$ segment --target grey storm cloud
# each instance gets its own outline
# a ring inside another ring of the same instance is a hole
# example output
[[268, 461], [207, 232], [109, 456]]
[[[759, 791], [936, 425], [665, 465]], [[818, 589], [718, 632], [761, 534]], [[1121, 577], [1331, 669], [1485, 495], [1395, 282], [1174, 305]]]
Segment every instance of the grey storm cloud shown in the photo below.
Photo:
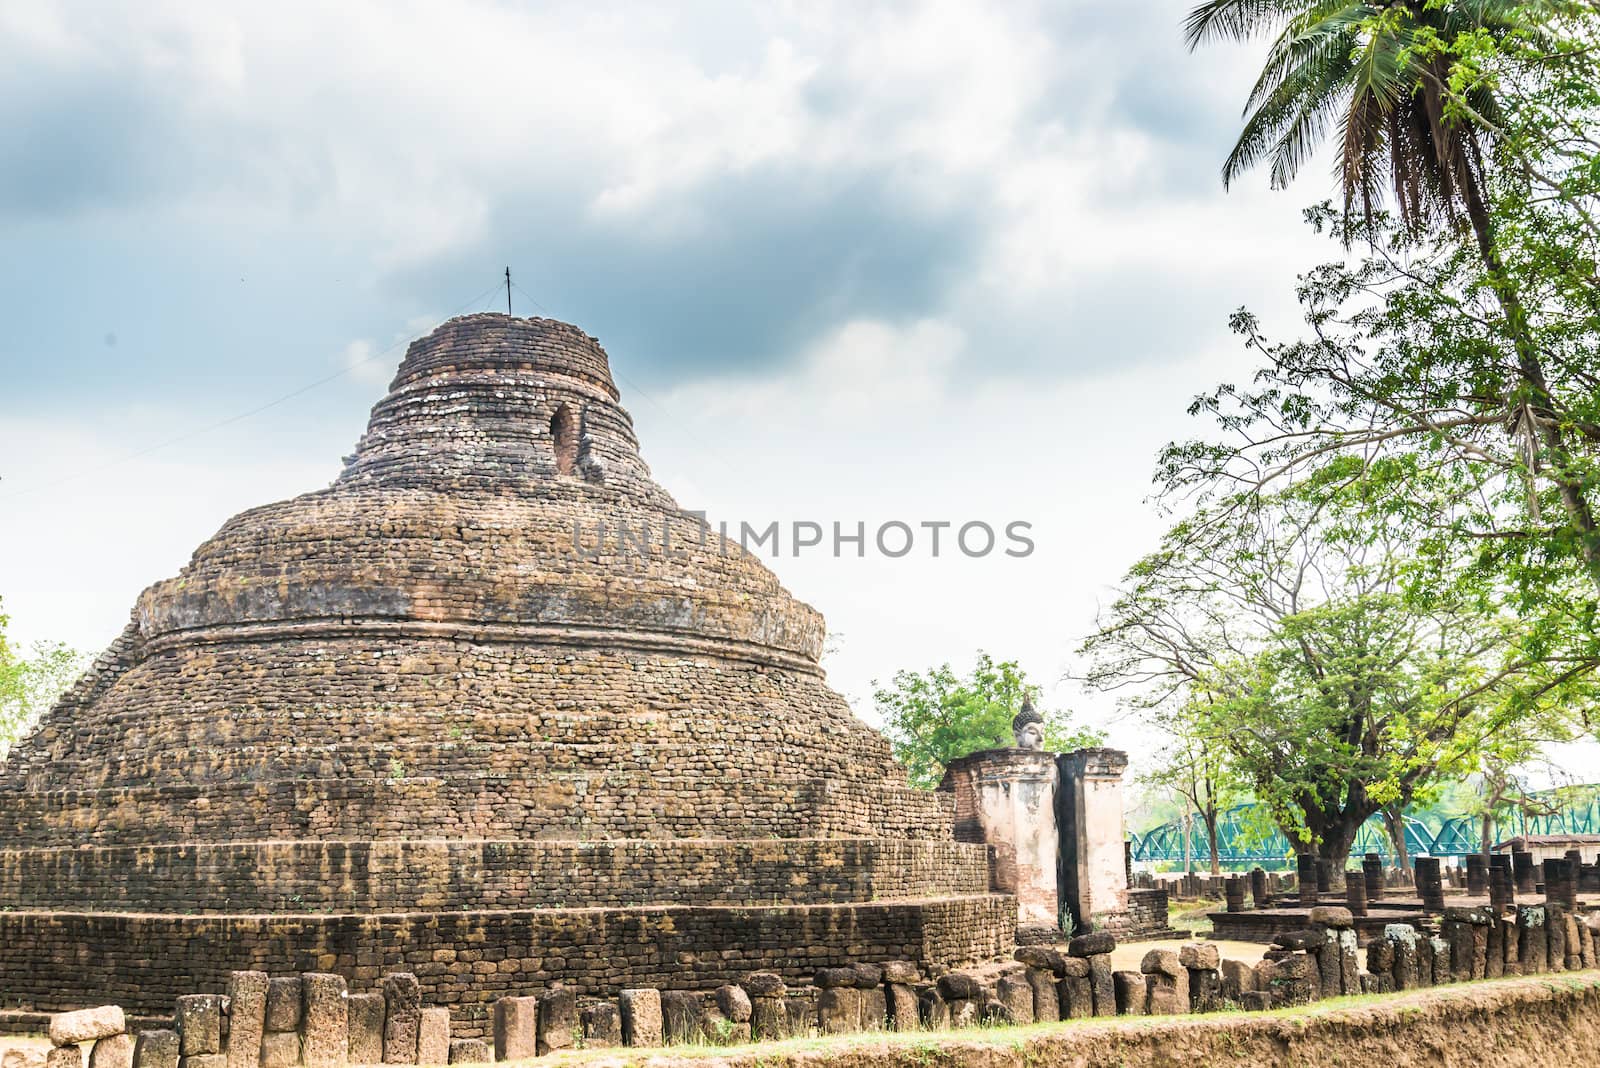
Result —
[[898, 320], [931, 314], [975, 256], [984, 219], [972, 199], [955, 198], [942, 210], [915, 207], [898, 191], [893, 177], [874, 173], [843, 174], [764, 167], [737, 175], [718, 177], [679, 197], [674, 207], [703, 221], [688, 232], [666, 236], [640, 234], [632, 223], [595, 221], [534, 194], [509, 197], [498, 204], [486, 237], [474, 246], [396, 277], [391, 283], [419, 299], [478, 264], [510, 260], [519, 287], [541, 305], [531, 309], [521, 292], [514, 297], [529, 312], [577, 321], [616, 351], [634, 355], [638, 372], [649, 381], [680, 380], [710, 373], [739, 375], [772, 369], [839, 322], [864, 317]]
[[[892, 138], [964, 105], [936, 64], [885, 87], [872, 64], [843, 54], [863, 36], [833, 25], [819, 36], [771, 18], [720, 19], [712, 6], [696, 6], [674, 30], [696, 46], [658, 45], [697, 73], [684, 98], [731, 77], [761, 72], [775, 40], [787, 40], [803, 72], [792, 98], [803, 131], [827, 144], [742, 158], [739, 144], [621, 211], [596, 211], [597, 197], [630, 178], [605, 106], [582, 97], [501, 102], [488, 92], [470, 130], [449, 110], [409, 117], [428, 96], [407, 100], [361, 72], [320, 68], [306, 97], [277, 109], [274, 94], [295, 56], [243, 54], [214, 108], [203, 75], [215, 34], [194, 33], [158, 63], [124, 54], [116, 32], [101, 26], [93, 48], [33, 52], [0, 39], [0, 218], [54, 221], [80, 235], [108, 213], [174, 221], [148, 269], [206, 254], [215, 234], [248, 223], [253, 256], [276, 263], [341, 261], [368, 275], [352, 292], [366, 303], [367, 336], [385, 336], [423, 310], [437, 312], [508, 264], [537, 307], [517, 293], [518, 310], [574, 320], [596, 335], [648, 383], [778, 372], [850, 321], [945, 320], [965, 333], [976, 373], [1057, 376], [1173, 358], [1193, 335], [1192, 315], [1220, 322], [1230, 280], [1152, 247], [1085, 268], [1082, 256], [1027, 292], [1009, 293], [994, 248], [1028, 222], [1017, 198], [1052, 199], [1048, 180], [1013, 194], [1006, 183], [1048, 152], [1067, 152], [1061, 201], [1076, 197], [1076, 211], [1109, 216], [1213, 197], [1231, 119], [1215, 107], [1217, 67], [1186, 55], [1178, 33], [1183, 4], [1096, 1], [995, 14], [1041, 74], [1001, 94], [993, 158], [963, 159], [959, 139], [986, 137], [982, 123], [952, 126], [946, 142], [894, 150]], [[296, 310], [324, 351], [344, 346], [361, 314], [308, 293]], [[691, 150], [716, 139], [718, 111], [666, 116], [692, 129]], [[50, 229], [30, 225], [12, 255], [52, 260]], [[1070, 240], [1056, 231], [1009, 237], [1010, 249]], [[397, 256], [393, 249], [412, 227], [434, 231]], [[874, 9], [878, 22], [915, 13], [912, 5]], [[172, 353], [174, 366], [194, 367], [210, 356]], [[1131, 143], [1145, 157], [1131, 170], [1120, 157]], [[912, 48], [888, 32], [877, 48]], [[628, 91], [647, 96], [655, 87], [644, 77]], [[848, 25], [857, 9], [844, 7], [833, 16]]]

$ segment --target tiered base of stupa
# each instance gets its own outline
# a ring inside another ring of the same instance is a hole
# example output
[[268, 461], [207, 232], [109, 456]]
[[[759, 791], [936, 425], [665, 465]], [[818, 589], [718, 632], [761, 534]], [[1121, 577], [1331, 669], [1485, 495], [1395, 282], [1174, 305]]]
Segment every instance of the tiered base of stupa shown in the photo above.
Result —
[[[956, 964], [1008, 954], [1015, 929], [1015, 900], [988, 892], [988, 867], [982, 847], [928, 840], [834, 839], [543, 841], [516, 840], [231, 842], [28, 848], [0, 851], [0, 1007], [50, 1011], [109, 1001], [150, 1016], [168, 1014], [178, 994], [223, 988], [230, 970], [337, 971], [359, 988], [396, 969], [417, 973], [429, 1004], [450, 1005], [461, 1035], [479, 1033], [495, 998], [561, 983], [600, 997], [634, 986], [704, 990], [757, 970], [776, 970], [798, 983], [819, 969], [868, 959]], [[325, 800], [333, 784], [305, 783], [301, 798]], [[440, 784], [394, 783], [425, 790]]]
[[[843, 721], [834, 761], [787, 762], [783, 707], [805, 707], [807, 723], [838, 702], [816, 678], [702, 657], [412, 639], [396, 667], [392, 632], [383, 635], [303, 637], [271, 645], [217, 642], [152, 651], [133, 637], [100, 670], [147, 711], [150, 689], [181, 694], [199, 676], [249, 689], [251, 704], [165, 702], [113, 751], [96, 754], [96, 736], [47, 728], [0, 785], [0, 1005], [49, 1011], [111, 1001], [141, 1014], [166, 1015], [179, 994], [222, 988], [231, 970], [337, 971], [361, 989], [393, 969], [416, 972], [428, 1003], [451, 1006], [459, 1034], [479, 1033], [495, 998], [561, 983], [600, 997], [634, 986], [704, 990], [762, 969], [804, 982], [821, 967], [892, 958], [949, 966], [1008, 954], [1017, 922], [1014, 898], [993, 894], [984, 847], [951, 841], [948, 800], [890, 781], [871, 734]], [[682, 693], [745, 695], [717, 716], [655, 711], [625, 695], [667, 687]], [[317, 714], [273, 723], [277, 694], [310, 672], [324, 677]], [[514, 735], [503, 695], [462, 693], [474, 684], [466, 663], [519, 678]], [[561, 693], [574, 672], [608, 678], [611, 699], [589, 695], [582, 717], [561, 710]], [[315, 768], [323, 778], [229, 778], [243, 758], [253, 767]], [[421, 711], [396, 724], [394, 710], [425, 702], [454, 711], [434, 730]], [[42, 754], [85, 752], [80, 764]]]

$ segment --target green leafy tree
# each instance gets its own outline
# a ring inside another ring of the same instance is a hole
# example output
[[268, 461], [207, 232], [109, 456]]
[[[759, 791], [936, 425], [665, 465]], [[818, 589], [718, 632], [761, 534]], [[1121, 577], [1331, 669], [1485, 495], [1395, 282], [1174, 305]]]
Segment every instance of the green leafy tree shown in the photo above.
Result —
[[1312, 224], [1338, 238], [1347, 256], [1304, 274], [1298, 288], [1308, 330], [1300, 339], [1275, 339], [1248, 311], [1235, 314], [1233, 327], [1264, 360], [1249, 386], [1225, 386], [1195, 403], [1222, 431], [1218, 439], [1175, 444], [1163, 456], [1164, 491], [1211, 505], [1279, 492], [1337, 469], [1365, 488], [1368, 526], [1403, 525], [1427, 574], [1448, 567], [1459, 599], [1516, 622], [1505, 663], [1519, 665], [1506, 707], [1532, 710], [1564, 690], [1580, 718], [1592, 707], [1581, 695], [1600, 663], [1600, 382], [1593, 356], [1600, 348], [1600, 99], [1600, 7], [1592, 3], [1423, 0], [1366, 4], [1220, 1], [1197, 7], [1188, 24], [1193, 45], [1217, 36], [1276, 35], [1224, 179], [1270, 159], [1276, 185], [1288, 184], [1335, 118], [1340, 123], [1342, 211], [1326, 204], [1307, 213]]
[[1144, 784], [1168, 791], [1181, 801], [1180, 819], [1192, 814], [1199, 819], [1207, 837], [1211, 874], [1222, 874], [1220, 854], [1220, 818], [1225, 810], [1248, 796], [1248, 792], [1238, 779], [1225, 749], [1210, 742], [1204, 726], [1208, 720], [1203, 710], [1184, 703], [1171, 713], [1159, 716], [1156, 724], [1170, 740], [1155, 757], [1155, 766], [1141, 777]]
[[1447, 568], [1411, 555], [1409, 531], [1397, 524], [1369, 524], [1362, 489], [1334, 470], [1277, 497], [1232, 499], [1174, 526], [1159, 551], [1137, 564], [1084, 650], [1092, 660], [1084, 681], [1095, 688], [1126, 691], [1125, 702], [1167, 724], [1182, 749], [1207, 753], [1269, 809], [1288, 838], [1315, 850], [1341, 874], [1362, 823], [1389, 806], [1400, 811], [1441, 781], [1466, 773], [1495, 741], [1499, 727], [1519, 716], [1558, 716], [1576, 684], [1552, 684], [1545, 663], [1518, 656], [1515, 624], [1492, 611], [1492, 601], [1463, 594]]
[[[1293, 479], [1333, 454], [1374, 458], [1404, 453], [1450, 474], [1452, 503], [1455, 534], [1493, 540], [1518, 589], [1568, 598], [1566, 567], [1591, 599], [1600, 591], [1600, 380], [1592, 370], [1597, 341], [1600, 159], [1592, 132], [1600, 116], [1595, 47], [1600, 12], [1593, 3], [1421, 0], [1357, 3], [1215, 0], [1195, 8], [1187, 28], [1193, 46], [1219, 36], [1277, 35], [1249, 104], [1244, 129], [1224, 169], [1225, 182], [1268, 160], [1275, 185], [1287, 185], [1337, 120], [1344, 211], [1314, 210], [1313, 223], [1374, 252], [1364, 262], [1321, 267], [1304, 278], [1301, 295], [1313, 336], [1302, 342], [1273, 343], [1249, 314], [1235, 316], [1234, 326], [1268, 361], [1253, 389], [1225, 389], [1202, 401], [1235, 437], [1219, 448], [1179, 446], [1167, 455], [1173, 471], [1261, 483]], [[1376, 210], [1386, 185], [1397, 217]]]
[[12, 745], [26, 733], [43, 713], [69, 688], [82, 672], [83, 665], [81, 656], [63, 644], [47, 642], [35, 643], [27, 655], [19, 655], [5, 637], [10, 619], [0, 611], [0, 758], [4, 757]]
[[[1013, 745], [1012, 721], [1026, 698], [1037, 702], [1040, 692], [1015, 661], [995, 662], [988, 653], [980, 652], [973, 670], [959, 677], [949, 663], [921, 672], [906, 670], [897, 671], [888, 687], [874, 682], [874, 701], [898, 760], [909, 769], [912, 784], [930, 790], [938, 785], [949, 762], [976, 751]], [[1039, 710], [1043, 717], [1046, 749], [1063, 752], [1104, 744], [1101, 732], [1073, 725], [1070, 712]]]

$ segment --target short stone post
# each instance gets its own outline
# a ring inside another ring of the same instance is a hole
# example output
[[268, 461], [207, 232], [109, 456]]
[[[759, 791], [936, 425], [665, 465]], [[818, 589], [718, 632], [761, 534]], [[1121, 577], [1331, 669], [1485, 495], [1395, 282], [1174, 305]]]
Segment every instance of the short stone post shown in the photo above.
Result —
[[[1567, 970], [1566, 921], [1568, 914], [1567, 906], [1563, 902], [1549, 900], [1547, 895], [1545, 932], [1547, 941], [1547, 970], [1551, 972], [1563, 972]], [[1554, 861], [1546, 861], [1548, 878], [1550, 874], [1547, 867]], [[1558, 872], [1563, 878], [1565, 872]]]
[[1153, 949], [1146, 954], [1141, 963], [1141, 972], [1145, 975], [1147, 1013], [1151, 1015], [1170, 1014], [1187, 1014], [1190, 1010], [1188, 970], [1183, 967], [1179, 954], [1171, 950]]
[[1093, 1014], [1098, 1017], [1114, 1017], [1116, 1013], [1115, 988], [1110, 955], [1116, 946], [1115, 937], [1108, 931], [1098, 931], [1075, 937], [1068, 944], [1069, 955], [1088, 961], [1090, 972], [1089, 976], [1092, 994]]
[[1008, 1024], [1020, 1026], [1034, 1023], [1033, 988], [1023, 975], [1002, 975], [996, 983], [996, 999], [1000, 1005], [1003, 1017]]
[[1394, 990], [1401, 991], [1416, 989], [1419, 985], [1418, 970], [1418, 948], [1419, 932], [1408, 924], [1386, 924], [1383, 938], [1393, 946], [1393, 962], [1392, 971]]
[[[578, 1017], [576, 993], [568, 988], [557, 986], [548, 991], [539, 1001], [537, 1045], [539, 1056], [572, 1046], [578, 1026]], [[744, 1022], [748, 1022], [748, 1014]]]
[[1184, 944], [1179, 951], [1180, 963], [1188, 973], [1191, 1013], [1205, 1013], [1219, 1011], [1222, 1007], [1220, 967], [1220, 952], [1216, 945], [1208, 943]]
[[1120, 970], [1113, 972], [1113, 981], [1115, 986], [1118, 1016], [1144, 1016], [1147, 1009], [1147, 997], [1145, 977], [1141, 971]]
[[[264, 1026], [261, 1059], [263, 1068], [293, 1068], [301, 1063], [301, 1050], [300, 1030], [303, 1011], [302, 981], [300, 975], [269, 978], [265, 1003]], [[381, 1048], [379, 1058], [358, 1063], [378, 1063], [381, 1059]], [[377, 1019], [381, 1028], [383, 1016], [381, 1008]]]
[[[759, 1040], [775, 1040], [788, 1036], [787, 1012], [784, 999], [787, 992], [784, 980], [777, 972], [756, 972], [746, 976], [741, 985], [750, 998], [752, 1007], [751, 1018], [752, 1037]], [[916, 1028], [917, 1005], [913, 994], [911, 1008], [911, 1026], [902, 1029], [912, 1030]], [[891, 986], [891, 1007], [898, 1003]]]
[[[537, 998], [530, 996], [502, 997], [493, 1003], [492, 1030], [495, 1061], [529, 1059], [537, 1054]], [[655, 1042], [634, 1043], [630, 1041], [629, 1045], [660, 1045], [660, 1010], [659, 993], [650, 989], [654, 1010]], [[625, 1038], [629, 1031], [630, 996], [646, 992], [625, 990], [622, 993], [622, 1011]]]
[[[1065, 958], [1056, 948], [1043, 946], [1027, 946], [1018, 948], [1014, 954], [1014, 958], [1026, 966], [1025, 977], [1031, 987], [1034, 1001], [1033, 1014], [1035, 1022], [1057, 1022], [1060, 1018], [1060, 1000], [1058, 983], [1065, 974]], [[914, 1009], [915, 1001], [913, 996], [912, 1003]]]
[[1505, 904], [1509, 905], [1514, 901], [1515, 889], [1515, 879], [1512, 867], [1512, 857], [1505, 853], [1494, 853], [1489, 857], [1490, 893], [1494, 893], [1495, 877], [1496, 870], [1502, 872], [1502, 880], [1505, 886]]
[[950, 1027], [962, 1028], [972, 1026], [979, 1022], [979, 1016], [984, 998], [984, 991], [981, 983], [972, 975], [961, 972], [949, 972], [938, 979], [938, 990], [948, 1010]]
[[1271, 907], [1271, 897], [1267, 874], [1261, 867], [1257, 866], [1250, 873], [1250, 885], [1252, 898], [1255, 909], [1259, 910]]
[[751, 1040], [753, 1031], [751, 1021], [753, 1013], [753, 1004], [741, 986], [725, 984], [716, 990], [713, 997], [714, 1006], [707, 1016], [707, 1036], [712, 1042], [727, 1045], [745, 1044]]
[[1089, 962], [1086, 958], [1069, 956], [1063, 959], [1063, 975], [1058, 984], [1058, 1014], [1061, 1019], [1091, 1018], [1094, 1014], [1093, 988]]
[[416, 1060], [421, 1004], [420, 984], [414, 974], [401, 972], [385, 975], [383, 985], [386, 1008], [383, 1043], [383, 1061], [387, 1064], [415, 1064]]
[[1509, 976], [1522, 975], [1520, 936], [1521, 929], [1517, 921], [1516, 907], [1512, 905], [1506, 913], [1501, 915], [1500, 923], [1503, 945], [1503, 974]]
[[270, 977], [263, 971], [234, 971], [230, 975], [226, 990], [230, 999], [229, 1032], [227, 1043], [227, 1068], [256, 1068], [260, 1065], [265, 1026], [266, 996]]
[[[1359, 968], [1353, 910], [1334, 906], [1322, 906], [1312, 911], [1310, 919], [1314, 927], [1326, 930], [1327, 940], [1318, 951], [1323, 997], [1360, 993]], [[1353, 875], [1346, 882], [1347, 895], [1351, 886], [1364, 886], [1364, 880]]]
[[[856, 986], [854, 969], [848, 968], [824, 968], [817, 972], [813, 981], [818, 993], [816, 1004], [816, 1025], [820, 1034], [841, 1034], [859, 1030], [861, 1022], [861, 994]], [[667, 1042], [674, 1042], [674, 1008], [672, 1002], [675, 995], [669, 992], [662, 995], [667, 1025]]]
[[1318, 857], [1316, 864], [1316, 886], [1319, 895], [1329, 893], [1332, 889], [1333, 884], [1332, 875], [1332, 865], [1330, 860]]
[[861, 1003], [860, 1018], [862, 1031], [882, 1031], [887, 1025], [887, 1003], [882, 966], [861, 962], [853, 967]]
[[1493, 862], [1503, 859], [1499, 855], [1492, 857], [1488, 872], [1488, 891], [1491, 910], [1499, 917], [1503, 917], [1510, 908], [1514, 900], [1512, 874], [1509, 865], [1509, 857], [1504, 858], [1505, 862], [1501, 865]]
[[1243, 1001], [1242, 994], [1255, 990], [1255, 973], [1252, 965], [1241, 961], [1230, 959], [1222, 959], [1219, 965], [1219, 974], [1221, 985], [1221, 991], [1224, 1001], [1236, 1005], [1242, 1005]]
[[1546, 933], [1546, 907], [1541, 905], [1522, 905], [1517, 907], [1517, 925], [1519, 929], [1519, 961], [1522, 975], [1542, 974], [1548, 968], [1548, 941]]
[[1422, 857], [1414, 861], [1416, 888], [1424, 909], [1435, 912], [1442, 912], [1445, 906], [1445, 900], [1441, 878], [1440, 858]]
[[347, 995], [346, 1003], [348, 1032], [347, 1047], [349, 1063], [359, 1065], [369, 1065], [381, 1063], [383, 1030], [386, 1007], [382, 992], [366, 992]]
[[419, 1016], [418, 1045], [417, 1061], [419, 1065], [428, 1066], [446, 1065], [449, 1061], [450, 1047], [450, 1024], [449, 1009], [441, 1007], [428, 1007], [422, 1009]]
[[[1271, 984], [1273, 1005], [1278, 1006], [1302, 1005], [1318, 999], [1321, 992], [1320, 968], [1316, 958], [1308, 952], [1285, 949], [1268, 950], [1263, 959], [1273, 964]], [[1298, 941], [1309, 948], [1315, 948], [1325, 937], [1324, 932], [1299, 932]]]
[[481, 1039], [452, 1039], [449, 1052], [449, 1064], [480, 1064], [492, 1062], [492, 1051], [488, 1043]]
[[1440, 929], [1451, 946], [1451, 976], [1457, 982], [1485, 978], [1487, 974], [1488, 926], [1492, 916], [1485, 907], [1452, 907], [1445, 910]]
[[[664, 1035], [662, 1009], [659, 991], [652, 989], [625, 989], [620, 992], [619, 1003], [622, 1026], [623, 1041], [630, 1047], [656, 1047], [662, 1044]], [[511, 1059], [501, 1055], [501, 1026], [500, 1003], [496, 1002], [495, 1020], [496, 1060]], [[530, 1019], [533, 1015], [531, 1005], [527, 1011]]]
[[1225, 910], [1230, 913], [1239, 913], [1245, 911], [1245, 884], [1243, 878], [1237, 874], [1228, 876], [1224, 885]]
[[1389, 993], [1395, 990], [1395, 942], [1386, 935], [1370, 940], [1367, 945], [1367, 972], [1372, 978], [1373, 990], [1364, 992], [1377, 993]]
[[1376, 853], [1369, 853], [1364, 856], [1362, 863], [1362, 870], [1366, 896], [1369, 903], [1374, 903], [1382, 899], [1384, 888], [1384, 871], [1381, 856]]
[[1466, 885], [1467, 894], [1472, 897], [1480, 897], [1488, 894], [1488, 875], [1486, 862], [1483, 854], [1470, 854], [1464, 857]]
[[1317, 904], [1317, 857], [1313, 854], [1303, 852], [1297, 855], [1297, 887], [1299, 903], [1306, 908]]
[[178, 1068], [180, 1043], [178, 1036], [175, 1031], [162, 1029], [140, 1032], [136, 1040], [134, 1054], [134, 1068]]
[[89, 1068], [132, 1068], [135, 1045], [135, 1038], [131, 1035], [125, 1033], [106, 1037], [96, 1041], [91, 1049], [88, 1061]]
[[[221, 1052], [221, 998], [216, 995], [182, 995], [176, 999], [175, 1021], [180, 1040], [181, 1057], [186, 1061], [192, 1058], [218, 1056]], [[211, 1061], [196, 1061], [193, 1068], [216, 1068]]]
[[1367, 915], [1367, 884], [1364, 871], [1352, 871], [1346, 873], [1345, 886], [1347, 906], [1353, 917], [1363, 917]]
[[581, 1023], [584, 1049], [614, 1048], [623, 1045], [620, 1015], [616, 1002], [598, 1001], [584, 1006], [581, 1011]]
[[1518, 894], [1531, 896], [1537, 894], [1537, 879], [1533, 855], [1528, 851], [1514, 850], [1512, 856], [1515, 889]]
[[[342, 975], [304, 972], [301, 977], [304, 1002], [302, 1017], [302, 1060], [306, 1068], [341, 1068], [347, 1063], [348, 1051], [347, 983]], [[417, 1031], [413, 1027], [407, 1060], [389, 1063], [417, 1063]], [[420, 1005], [420, 989], [417, 1000]]]
[[[693, 991], [661, 991], [661, 1002], [665, 1042], [669, 1045], [696, 1043], [705, 1038], [705, 1004], [701, 995]], [[837, 1015], [839, 1022], [851, 1020], [858, 1026], [860, 1007], [858, 992], [851, 986], [844, 988], [835, 988], [851, 995]], [[853, 971], [849, 969], [832, 969], [846, 973], [847, 982], [853, 982]], [[820, 1016], [823, 999], [830, 991], [822, 990], [818, 1002]]]
[[1567, 859], [1552, 859], [1543, 862], [1546, 902], [1558, 904], [1570, 909], [1576, 905], [1576, 882], [1572, 877], [1572, 862]]

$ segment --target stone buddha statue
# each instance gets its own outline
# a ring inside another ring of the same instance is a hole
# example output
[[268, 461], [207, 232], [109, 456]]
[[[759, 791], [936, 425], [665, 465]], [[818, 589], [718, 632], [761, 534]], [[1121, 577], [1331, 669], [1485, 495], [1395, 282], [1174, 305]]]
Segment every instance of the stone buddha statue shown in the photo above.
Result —
[[1036, 751], [1044, 749], [1043, 718], [1035, 709], [1030, 699], [1025, 696], [1019, 713], [1014, 717], [1012, 725], [1015, 744], [1017, 748]]

